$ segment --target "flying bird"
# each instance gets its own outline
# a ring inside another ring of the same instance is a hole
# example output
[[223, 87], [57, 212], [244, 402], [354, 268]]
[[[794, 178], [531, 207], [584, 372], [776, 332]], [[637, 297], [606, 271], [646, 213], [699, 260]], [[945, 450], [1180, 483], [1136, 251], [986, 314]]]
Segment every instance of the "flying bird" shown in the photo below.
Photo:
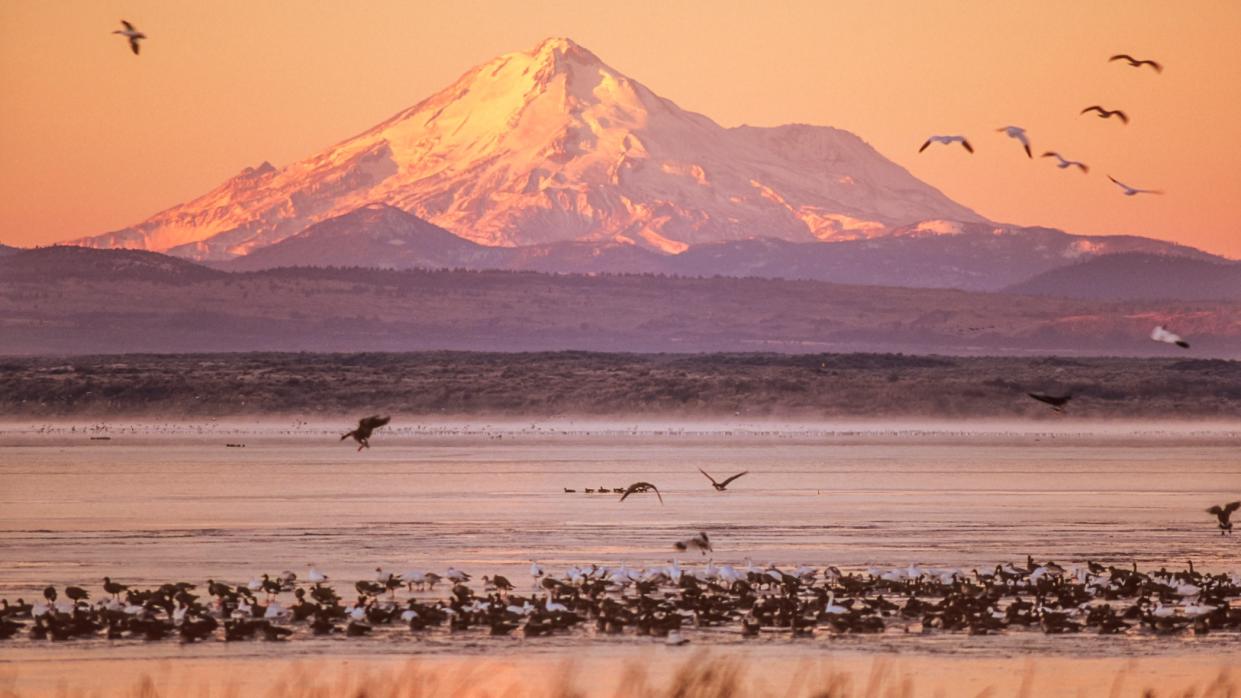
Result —
[[711, 483], [715, 490], [720, 491], [725, 491], [728, 485], [733, 481], [748, 473], [748, 471], [743, 471], [728, 478], [722, 482], [718, 482], [709, 474], [703, 469], [699, 468], [700, 473], [701, 473], [711, 481]]
[[1162, 65], [1156, 61], [1147, 59], [1139, 60], [1127, 54], [1118, 54], [1110, 57], [1107, 61], [1112, 62], [1119, 60], [1125, 60], [1131, 67], [1138, 68], [1144, 65], [1149, 65], [1158, 73], [1162, 73]]
[[1072, 395], [1068, 394], [1061, 396], [1056, 396], [1039, 393], [1027, 393], [1028, 396], [1036, 400], [1044, 403], [1050, 405], [1052, 410], [1059, 413], [1063, 413], [1068, 402], [1072, 399]]
[[1117, 180], [1110, 175], [1108, 175], [1109, 180], [1121, 187], [1124, 191], [1124, 195], [1131, 196], [1144, 193], [1151, 194], [1161, 194], [1164, 192], [1157, 190], [1141, 189], [1132, 187]]
[[1068, 160], [1057, 152], [1053, 151], [1047, 151], [1040, 157], [1055, 157], [1058, 161], [1057, 167], [1060, 169], [1065, 169], [1071, 166], [1076, 166], [1084, 173], [1088, 173], [1089, 169], [1087, 165], [1079, 161]]
[[698, 549], [704, 556], [708, 552], [712, 552], [713, 550], [707, 534], [705, 532], [701, 532], [693, 537], [674, 543], [674, 548], [679, 551], [683, 552], [692, 549]]
[[919, 153], [923, 152], [933, 141], [947, 145], [958, 142], [971, 154], [975, 151], [972, 146], [964, 136], [960, 135], [931, 135], [919, 149]]
[[649, 492], [655, 492], [661, 504], [663, 504], [661, 494], [655, 485], [647, 482], [636, 482], [627, 487], [619, 501], [623, 501], [629, 496], [633, 494]]
[[360, 420], [357, 427], [353, 430], [342, 435], [341, 440], [351, 437], [359, 443], [358, 452], [364, 448], [369, 448], [369, 439], [374, 430], [389, 423], [391, 417], [382, 417], [374, 415]]
[[1028, 157], [1033, 158], [1030, 142], [1024, 128], [1011, 125], [997, 129], [998, 132], [1002, 132], [1009, 137], [1017, 140], [1021, 142]]
[[1155, 327], [1151, 333], [1150, 338], [1155, 341], [1171, 344], [1174, 344], [1179, 347], [1186, 349], [1190, 348], [1189, 343], [1179, 336], [1161, 325]]
[[1226, 533], [1230, 535], [1233, 527], [1230, 518], [1232, 513], [1241, 507], [1241, 501], [1236, 501], [1220, 506], [1218, 505], [1210, 507], [1206, 512], [1216, 516], [1218, 520], [1218, 525], [1221, 530], [1221, 536]]
[[124, 26], [124, 30], [116, 30], [111, 33], [115, 34], [119, 34], [127, 38], [132, 51], [137, 56], [140, 50], [139, 40], [146, 38], [145, 34], [136, 30], [134, 26], [129, 22], [125, 20], [121, 20], [122, 25]]
[[1129, 119], [1126, 113], [1120, 110], [1109, 110], [1097, 105], [1093, 105], [1084, 109], [1079, 113], [1083, 115], [1092, 111], [1098, 113], [1099, 118], [1110, 118], [1115, 115], [1125, 124], [1129, 124]]

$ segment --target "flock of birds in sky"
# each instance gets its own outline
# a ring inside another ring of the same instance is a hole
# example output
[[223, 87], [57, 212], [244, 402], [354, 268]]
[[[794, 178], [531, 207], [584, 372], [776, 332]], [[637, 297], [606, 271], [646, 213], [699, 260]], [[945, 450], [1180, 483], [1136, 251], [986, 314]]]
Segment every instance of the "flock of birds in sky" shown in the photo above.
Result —
[[[925, 140], [918, 152], [923, 152], [933, 143], [948, 145], [958, 143], [970, 154], [975, 153], [974, 148], [965, 135], [932, 135]], [[1030, 139], [1024, 127], [1009, 125], [996, 130], [1020, 143], [1029, 159], [1034, 158]], [[1081, 110], [1080, 115], [1093, 113], [1102, 119], [1116, 118], [1124, 125], [1129, 124], [1129, 115], [1121, 109], [1108, 109], [1100, 105], [1091, 105]], [[1118, 54], [1110, 57], [1108, 62], [1123, 61], [1135, 68], [1150, 67], [1157, 73], [1162, 72], [1163, 66], [1158, 62], [1151, 60], [1139, 60], [1127, 54]], [[1076, 167], [1083, 173], [1089, 173], [1089, 166], [1081, 161], [1070, 160], [1056, 151], [1045, 151], [1041, 157], [1052, 157], [1056, 159], [1056, 166], [1061, 169]], [[1121, 188], [1124, 195], [1129, 196], [1140, 194], [1162, 194], [1160, 190], [1145, 189], [1133, 187], [1107, 175], [1109, 180]]]

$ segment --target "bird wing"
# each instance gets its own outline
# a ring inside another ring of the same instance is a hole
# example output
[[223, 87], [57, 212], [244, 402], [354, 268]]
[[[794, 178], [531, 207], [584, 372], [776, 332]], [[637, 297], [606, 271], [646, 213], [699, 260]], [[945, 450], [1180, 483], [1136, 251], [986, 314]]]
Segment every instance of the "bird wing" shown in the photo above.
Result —
[[933, 140], [929, 139], [924, 142], [924, 144], [919, 148], [918, 152], [920, 153], [924, 151], [932, 142], [932, 141]]
[[962, 137], [960, 142], [966, 150], [972, 154], [975, 150], [966, 138]]
[[1133, 57], [1127, 54], [1118, 54], [1112, 56], [1108, 59], [1110, 63], [1111, 62], [1117, 60], [1126, 60], [1132, 62], [1135, 60]]
[[724, 486], [726, 486], [733, 481], [748, 473], [748, 471], [743, 471], [739, 473], [728, 478], [721, 484]]
[[1022, 140], [1025, 152], [1027, 153], [1028, 157], [1032, 159], [1032, 152], [1031, 147], [1028, 141], [1023, 136], [1021, 140]]
[[706, 471], [699, 467], [699, 471], [711, 481], [713, 485], [716, 484], [720, 484], [715, 481], [713, 477], [709, 475]]
[[1101, 115], [1107, 113], [1101, 106], [1097, 105], [1093, 105], [1083, 109], [1079, 114], [1085, 114], [1092, 111], [1098, 111]]
[[1227, 515], [1238, 509], [1241, 508], [1241, 501], [1235, 501], [1225, 505], [1223, 510]]
[[138, 37], [130, 37], [129, 41], [132, 51], [135, 55], [139, 55], [140, 50], [140, 46], [138, 41]]
[[662, 497], [657, 489], [653, 484], [646, 482], [638, 482], [630, 485], [622, 496], [619, 501], [624, 501], [628, 496], [632, 494], [650, 491], [654, 491], [662, 504]]
[[1081, 162], [1075, 162], [1070, 163], [1078, 167], [1085, 173], [1089, 173], [1089, 167], [1085, 164]]
[[1136, 65], [1148, 64], [1149, 65], [1158, 72], [1162, 73], [1162, 65], [1154, 60], [1142, 60], [1138, 61]]
[[1129, 122], [1129, 118], [1126, 113], [1120, 110], [1115, 110], [1110, 113], [1117, 115], [1123, 123], [1128, 124]]
[[127, 21], [122, 19], [121, 22], [127, 31], [134, 31], [135, 29], [131, 23]]
[[359, 430], [372, 430], [383, 426], [389, 423], [391, 417], [381, 417], [377, 415], [375, 415], [364, 418], [359, 421]]
[[1119, 186], [1127, 190], [1129, 190], [1132, 188], [1111, 176], [1112, 175], [1107, 175], [1108, 179]]
[[1206, 510], [1207, 513], [1218, 516], [1224, 512], [1224, 509], [1217, 505], [1214, 505]]
[[1045, 151], [1040, 157], [1053, 157], [1062, 158], [1057, 152], [1053, 151]]

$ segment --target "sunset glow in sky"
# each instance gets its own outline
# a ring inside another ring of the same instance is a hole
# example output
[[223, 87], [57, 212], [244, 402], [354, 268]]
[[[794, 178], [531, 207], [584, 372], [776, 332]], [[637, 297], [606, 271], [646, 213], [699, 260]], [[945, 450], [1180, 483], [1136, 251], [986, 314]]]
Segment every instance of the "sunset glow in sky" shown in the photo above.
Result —
[[[354, 135], [453, 82], [463, 72], [502, 53], [528, 50], [546, 36], [569, 36], [656, 93], [727, 126], [803, 122], [849, 129], [953, 199], [996, 221], [1056, 227], [1082, 234], [1130, 233], [1170, 240], [1241, 258], [1241, 3], [1229, 0], [1177, 3], [1142, 1], [1007, 3], [983, 2], [580, 2], [324, 3], [9, 0], [0, 5], [0, 244], [40, 245], [121, 228], [203, 193], [244, 168], [267, 160], [280, 167]], [[1092, 166], [1089, 174], [1054, 168], [1051, 159], [1028, 160], [1018, 145], [994, 130], [1010, 123], [1028, 128], [1036, 154], [1052, 149]], [[930, 133], [965, 133], [977, 148], [974, 157], [953, 146], [916, 151]], [[125, 17], [150, 36], [137, 58], [113, 31]], [[1123, 52], [1164, 62], [1163, 74], [1106, 61], [1109, 55]], [[1130, 125], [1077, 114], [1091, 103], [1127, 111]], [[1136, 186], [1164, 190], [1165, 196], [1124, 197], [1106, 174]]]

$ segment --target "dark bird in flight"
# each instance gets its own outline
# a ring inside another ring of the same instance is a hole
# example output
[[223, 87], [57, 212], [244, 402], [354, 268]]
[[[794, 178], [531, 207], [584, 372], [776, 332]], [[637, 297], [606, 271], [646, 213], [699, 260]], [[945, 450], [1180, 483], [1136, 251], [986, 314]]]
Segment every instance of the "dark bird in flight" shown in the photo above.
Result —
[[1144, 193], [1151, 194], [1162, 194], [1162, 191], [1135, 188], [1117, 180], [1110, 175], [1108, 175], [1109, 180], [1121, 187], [1124, 191], [1124, 195], [1131, 196]]
[[1149, 65], [1158, 73], [1162, 73], [1162, 65], [1156, 61], [1147, 59], [1139, 60], [1127, 54], [1118, 54], [1110, 57], [1108, 62], [1113, 62], [1119, 60], [1125, 60], [1131, 67], [1138, 68], [1144, 65]]
[[358, 452], [364, 448], [369, 448], [369, 439], [374, 430], [389, 423], [391, 417], [382, 417], [374, 415], [360, 420], [357, 427], [353, 430], [342, 435], [341, 440], [351, 437], [359, 443]]
[[1024, 128], [1011, 125], [997, 129], [998, 132], [1002, 132], [1009, 137], [1017, 140], [1021, 142], [1028, 157], [1033, 158], [1030, 142]]
[[1226, 533], [1230, 535], [1233, 527], [1230, 518], [1232, 513], [1241, 507], [1241, 501], [1235, 501], [1221, 506], [1217, 505], [1213, 506], [1206, 510], [1208, 513], [1216, 516], [1218, 520], [1218, 525], [1221, 530], [1221, 536]]
[[1039, 393], [1032, 393], [1026, 393], [1031, 398], [1049, 405], [1054, 412], [1063, 413], [1068, 402], [1072, 399], [1072, 395], [1068, 394], [1061, 396], [1056, 396]]
[[1087, 165], [1079, 161], [1068, 160], [1057, 152], [1053, 151], [1047, 151], [1040, 157], [1055, 157], [1058, 161], [1057, 167], [1060, 169], [1065, 169], [1071, 166], [1076, 166], [1084, 173], [1088, 173], [1089, 169]]
[[1185, 349], [1191, 348], [1189, 343], [1180, 336], [1168, 330], [1161, 325], [1154, 328], [1150, 336], [1152, 340], [1172, 344]]
[[647, 482], [636, 482], [627, 487], [619, 501], [623, 501], [629, 496], [633, 494], [649, 492], [655, 492], [661, 504], [663, 504], [661, 494], [655, 485]]
[[958, 142], [971, 154], [975, 151], [965, 136], [959, 135], [931, 135], [918, 150], [919, 154], [927, 149], [932, 142], [937, 142], [947, 145]]
[[1097, 105], [1093, 105], [1084, 109], [1079, 113], [1083, 115], [1092, 111], [1098, 113], [1099, 118], [1110, 118], [1115, 115], [1125, 124], [1129, 124], [1129, 119], [1126, 113], [1120, 110], [1109, 110]]
[[129, 22], [125, 20], [121, 20], [122, 25], [124, 26], [124, 30], [116, 30], [111, 33], [118, 34], [125, 36], [128, 40], [132, 51], [137, 56], [140, 50], [139, 40], [146, 38], [145, 34], [136, 30], [134, 26]]
[[699, 468], [700, 473], [701, 473], [711, 481], [711, 483], [715, 490], [720, 491], [725, 491], [727, 486], [733, 481], [748, 473], [748, 471], [743, 471], [726, 479], [722, 482], [718, 482], [709, 474], [703, 469]]
[[714, 551], [707, 535], [705, 532], [701, 532], [693, 537], [674, 543], [674, 549], [684, 552], [690, 549], [698, 549], [704, 556], [708, 552]]

